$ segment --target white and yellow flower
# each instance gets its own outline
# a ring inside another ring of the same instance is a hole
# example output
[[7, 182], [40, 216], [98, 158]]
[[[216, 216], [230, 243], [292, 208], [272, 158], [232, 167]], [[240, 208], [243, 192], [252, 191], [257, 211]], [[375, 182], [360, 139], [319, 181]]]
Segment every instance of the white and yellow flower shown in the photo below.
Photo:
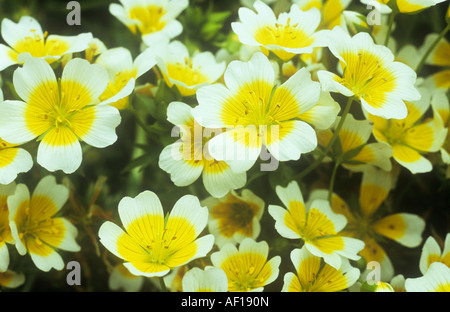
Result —
[[238, 194], [233, 190], [225, 196], [221, 198], [216, 198], [210, 197], [202, 201], [202, 204], [209, 208], [209, 219], [208, 226], [209, 232], [215, 236], [215, 243], [220, 247], [229, 242], [236, 244], [241, 242], [246, 237], [255, 239], [259, 236], [261, 229], [260, 221], [264, 211], [265, 204], [263, 200], [248, 189], [244, 189]]
[[111, 272], [108, 281], [108, 285], [111, 290], [115, 291], [136, 292], [141, 289], [144, 282], [144, 276], [137, 276], [133, 274], [121, 263], [115, 266]]
[[187, 104], [180, 102], [171, 102], [167, 109], [168, 121], [179, 128], [181, 138], [176, 142], [165, 147], [162, 151], [160, 155], [158, 164], [161, 169], [169, 173], [172, 181], [178, 186], [186, 186], [191, 184], [201, 176], [206, 190], [214, 197], [221, 197], [226, 195], [229, 191], [243, 187], [246, 182], [246, 172], [237, 173], [233, 172], [229, 165], [223, 161], [218, 161], [209, 155], [208, 150], [209, 139], [217, 130], [204, 128], [195, 121], [192, 115], [192, 108]]
[[76, 252], [81, 249], [76, 240], [78, 232], [77, 228], [67, 219], [63, 217], [57, 216], [57, 214], [68, 200], [69, 194], [69, 190], [63, 185], [56, 183], [56, 179], [52, 176], [47, 176], [39, 181], [31, 196], [27, 186], [23, 184], [18, 184], [14, 195], [9, 196], [7, 201], [9, 210], [9, 217], [11, 232], [15, 242], [16, 249], [20, 255], [30, 254], [32, 260], [38, 269], [44, 271], [48, 271], [53, 268], [57, 270], [62, 270], [65, 266], [62, 258], [56, 250], [60, 250]]
[[176, 19], [181, 12], [188, 6], [188, 0], [119, 0], [121, 4], [114, 3], [110, 4], [109, 9], [110, 13], [114, 16], [135, 34], [139, 31], [139, 33], [142, 37], [143, 41], [148, 45], [152, 45], [153, 40], [167, 37], [171, 39], [181, 34], [183, 27], [181, 23]]
[[440, 262], [445, 264], [446, 266], [450, 268], [450, 232], [446, 236], [442, 252], [441, 249], [435, 238], [431, 236], [426, 240], [423, 246], [419, 264], [419, 267], [422, 274], [426, 273], [432, 263], [436, 262]]
[[371, 114], [385, 118], [394, 118], [401, 119], [406, 117], [407, 109], [404, 101], [414, 101], [420, 99], [420, 94], [414, 85], [416, 81], [416, 73], [408, 66], [400, 62], [394, 61], [394, 56], [388, 48], [382, 45], [374, 44], [373, 40], [369, 34], [361, 32], [351, 37], [341, 27], [337, 26], [329, 33], [328, 46], [333, 55], [339, 59], [342, 72], [341, 76], [325, 70], [321, 70], [317, 74], [324, 91], [337, 92], [349, 97], [353, 96], [359, 99], [364, 110]]
[[284, 61], [288, 61], [296, 55], [306, 53], [312, 53], [315, 47], [325, 46], [323, 39], [322, 32], [315, 31], [320, 23], [320, 11], [315, 8], [307, 11], [300, 10], [299, 6], [294, 4], [291, 7], [289, 12], [283, 12], [277, 17], [270, 7], [262, 1], [255, 1], [254, 6], [256, 13], [253, 10], [243, 7], [238, 10], [240, 22], [234, 22], [231, 24], [233, 31], [237, 34], [239, 41], [246, 45], [260, 47], [266, 55], [270, 51]]
[[[346, 226], [338, 234], [356, 238], [364, 241], [365, 246], [358, 254], [364, 258], [367, 263], [375, 261], [380, 264], [381, 280], [390, 280], [394, 273], [394, 269], [391, 260], [382, 246], [380, 236], [393, 240], [402, 245], [411, 248], [417, 247], [422, 241], [422, 234], [425, 228], [425, 221], [420, 217], [414, 214], [401, 212], [385, 215], [381, 215], [378, 212], [388, 196], [391, 189], [392, 181], [390, 173], [373, 167], [368, 167], [364, 170], [359, 194], [358, 205], [355, 207], [351, 206], [336, 194], [332, 194], [331, 205], [332, 210], [336, 213], [345, 216], [348, 222]], [[309, 200], [322, 199], [328, 198], [328, 190], [316, 190], [312, 192]], [[368, 271], [362, 273], [362, 275], [367, 275]]]
[[318, 257], [323, 257], [325, 262], [336, 269], [339, 269], [342, 263], [342, 257], [348, 258], [354, 260], [359, 260], [358, 252], [363, 249], [364, 244], [361, 240], [345, 236], [338, 233], [346, 226], [347, 222], [345, 216], [336, 213], [332, 211], [329, 203], [325, 200], [318, 199], [313, 201], [310, 205], [306, 206], [304, 202], [302, 194], [296, 181], [291, 181], [286, 188], [279, 186], [276, 187], [276, 192], [281, 201], [287, 209], [277, 205], [269, 205], [269, 213], [275, 220], [275, 227], [279, 234], [284, 237], [290, 239], [301, 239], [309, 252]]
[[[130, 51], [123, 47], [117, 47], [105, 51], [96, 59], [95, 63], [101, 65], [107, 70], [109, 79], [108, 85], [99, 98], [101, 101], [105, 101], [119, 93], [132, 79], [136, 80], [151, 69], [156, 64], [156, 60], [151, 50], [147, 49], [142, 52], [133, 60]], [[108, 104], [120, 110], [127, 108], [129, 105], [129, 96], [122, 98], [115, 102]]]
[[250, 238], [245, 238], [239, 245], [239, 249], [232, 243], [225, 244], [220, 250], [211, 255], [211, 259], [212, 263], [215, 267], [220, 268], [226, 273], [228, 280], [228, 291], [232, 292], [263, 291], [265, 286], [273, 282], [278, 277], [281, 258], [276, 256], [268, 260], [269, 251], [269, 247], [266, 241], [257, 242]]
[[[256, 52], [248, 62], [234, 61], [230, 63], [224, 74], [225, 84], [215, 84], [200, 88], [197, 93], [198, 106], [194, 108], [193, 115], [196, 121], [204, 127], [211, 128], [226, 128], [225, 132], [217, 135], [208, 142], [208, 150], [214, 159], [226, 161], [236, 173], [246, 171], [252, 167], [260, 154], [262, 146], [266, 146], [272, 156], [278, 161], [298, 160], [302, 153], [312, 152], [318, 143], [314, 129], [307, 123], [296, 119], [301, 115], [305, 113], [317, 104], [320, 96], [320, 87], [319, 83], [312, 81], [309, 72], [304, 68], [300, 70], [280, 86], [276, 87], [274, 70], [266, 56], [260, 52]], [[334, 120], [336, 116], [322, 116]]]
[[7, 203], [7, 198], [15, 193], [16, 186], [17, 185], [13, 182], [7, 185], [0, 185], [0, 272], [5, 272], [8, 268], [10, 261], [9, 253], [7, 244], [14, 244], [14, 239], [12, 236], [9, 224], [9, 211]]
[[196, 197], [191, 195], [185, 195], [177, 201], [166, 219], [162, 205], [156, 194], [150, 191], [144, 191], [134, 198], [126, 197], [120, 201], [118, 211], [125, 231], [113, 222], [107, 221], [103, 223], [99, 230], [100, 242], [112, 253], [125, 261], [124, 265], [132, 274], [150, 277], [166, 275], [171, 270], [187, 263], [197, 258], [204, 257], [211, 249], [214, 243], [214, 237], [210, 234], [197, 238], [207, 225], [208, 213], [207, 207], [202, 207]]
[[423, 155], [429, 153], [438, 152], [441, 148], [447, 135], [447, 131], [439, 117], [431, 118], [425, 117], [425, 114], [430, 107], [430, 94], [426, 89], [420, 88], [422, 98], [418, 101], [405, 103], [408, 110], [408, 115], [402, 119], [387, 119], [377, 116], [369, 114], [368, 117], [373, 123], [373, 134], [378, 141], [389, 144], [392, 148], [393, 152], [392, 156], [399, 164], [414, 173], [428, 172], [432, 170], [432, 163]]
[[1, 26], [1, 33], [4, 40], [9, 46], [0, 44], [0, 71], [14, 64], [23, 64], [28, 57], [34, 57], [41, 58], [51, 63], [59, 59], [64, 55], [69, 55], [73, 53], [83, 51], [87, 48], [89, 43], [93, 38], [92, 33], [83, 33], [76, 36], [68, 36], [50, 35], [42, 30], [41, 26], [37, 20], [29, 16], [23, 16], [17, 24], [7, 18], [3, 18]]
[[444, 264], [440, 262], [433, 262], [430, 266], [426, 272], [422, 277], [414, 278], [407, 278], [405, 282], [405, 287], [407, 292], [450, 292], [450, 268]]
[[227, 276], [223, 270], [219, 268], [211, 267], [207, 267], [203, 270], [196, 267], [186, 272], [182, 280], [182, 288], [183, 292], [228, 292], [228, 280]]
[[106, 70], [99, 65], [91, 64], [85, 60], [76, 58], [68, 62], [64, 69], [61, 80], [57, 80], [55, 74], [49, 64], [38, 58], [28, 58], [23, 67], [16, 70], [13, 77], [14, 86], [17, 93], [23, 101], [5, 101], [0, 104], [0, 137], [11, 144], [22, 144], [39, 137], [40, 142], [37, 154], [37, 162], [49, 171], [62, 170], [66, 173], [72, 173], [78, 169], [82, 160], [82, 153], [80, 140], [94, 147], [102, 148], [113, 144], [117, 139], [115, 129], [121, 121], [119, 111], [115, 108], [106, 104], [112, 103], [130, 94], [134, 86], [133, 78], [119, 93], [100, 104], [98, 98], [104, 91], [108, 83], [108, 76]]
[[[391, 163], [390, 159], [392, 155], [392, 149], [388, 144], [382, 143], [368, 143], [373, 127], [370, 121], [366, 119], [362, 120], [358, 120], [354, 119], [353, 115], [349, 114], [346, 118], [338, 134], [338, 138], [331, 150], [331, 154], [333, 159], [340, 162], [344, 168], [354, 171], [361, 171], [368, 166], [374, 165], [387, 171], [391, 170]], [[334, 129], [328, 129], [317, 132], [318, 138], [318, 146], [322, 149], [329, 145]], [[340, 117], [338, 117], [337, 124]]]
[[322, 259], [309, 252], [304, 245], [301, 249], [295, 249], [290, 253], [291, 260], [295, 268], [295, 273], [290, 272], [286, 273], [284, 277], [283, 292], [336, 292], [344, 290], [352, 286], [358, 279], [361, 273], [358, 269], [351, 266], [348, 260], [344, 258], [341, 267], [337, 269], [327, 264], [322, 263]]
[[225, 62], [218, 62], [213, 54], [209, 51], [201, 52], [197, 51], [191, 56], [187, 48], [182, 42], [178, 41], [166, 42], [162, 41], [152, 49], [157, 58], [157, 65], [161, 72], [166, 83], [170, 87], [175, 86], [179, 91], [182, 96], [189, 96], [194, 95], [199, 88], [206, 85], [214, 83], [222, 76], [225, 69]]

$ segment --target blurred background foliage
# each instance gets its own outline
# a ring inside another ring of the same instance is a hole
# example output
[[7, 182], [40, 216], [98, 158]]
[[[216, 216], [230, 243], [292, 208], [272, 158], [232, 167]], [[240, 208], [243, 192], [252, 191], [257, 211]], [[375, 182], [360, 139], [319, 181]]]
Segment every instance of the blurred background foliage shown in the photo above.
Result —
[[[202, 200], [210, 195], [205, 191], [201, 178], [188, 187], [176, 187], [171, 181], [169, 175], [158, 167], [158, 157], [164, 146], [176, 140], [170, 136], [172, 125], [166, 121], [166, 107], [173, 100], [181, 100], [195, 106], [195, 97], [181, 98], [179, 94], [162, 83], [152, 98], [136, 92], [131, 99], [131, 108], [122, 112], [122, 122], [117, 129], [118, 141], [106, 149], [97, 149], [84, 146], [83, 162], [79, 170], [71, 175], [64, 175], [61, 171], [53, 174], [71, 188], [71, 198], [61, 213], [71, 219], [79, 230], [78, 241], [83, 249], [77, 253], [61, 253], [66, 263], [73, 260], [80, 261], [82, 286], [68, 286], [66, 282], [67, 270], [44, 272], [37, 270], [28, 256], [21, 257], [10, 245], [11, 269], [26, 274], [26, 282], [18, 291], [108, 291], [109, 266], [120, 262], [98, 243], [98, 228], [107, 218], [120, 223], [117, 213], [118, 202], [125, 196], [133, 197], [146, 189], [157, 193], [166, 210], [170, 211], [173, 205], [183, 194], [195, 194]], [[141, 40], [109, 13], [108, 6], [113, 1], [101, 0], [81, 0], [81, 25], [69, 26], [66, 21], [68, 1], [58, 0], [43, 1], [33, 0], [0, 0], [0, 19], [8, 18], [16, 22], [24, 15], [34, 16], [48, 34], [73, 35], [89, 31], [109, 48], [121, 46], [129, 49], [134, 58], [140, 53]], [[446, 168], [440, 164], [440, 154], [429, 156], [436, 165], [431, 173], [413, 175], [401, 168], [397, 186], [385, 203], [385, 210], [415, 213], [426, 219], [427, 225], [423, 238], [433, 234], [443, 238], [450, 230], [450, 181], [445, 175]], [[224, 1], [190, 0], [190, 6], [177, 18], [184, 26], [184, 32], [176, 39], [185, 43], [191, 51], [196, 50], [216, 52], [222, 47], [235, 50], [230, 23], [239, 19], [237, 13], [241, 5], [238, 0]], [[397, 41], [399, 47], [409, 43], [419, 47], [428, 33], [434, 32], [438, 33], [445, 27], [444, 6], [436, 6], [416, 15], [398, 15], [393, 36]], [[303, 155], [300, 161], [282, 163], [275, 172], [261, 172], [257, 163], [247, 174], [248, 181], [246, 187], [265, 200], [266, 205], [280, 203], [273, 188], [277, 185], [287, 185], [295, 174], [306, 168], [313, 159], [311, 155]], [[283, 259], [277, 281], [265, 287], [266, 291], [281, 291], [283, 275], [292, 269], [289, 254], [296, 242], [285, 240], [274, 230], [274, 222], [266, 210], [261, 221], [263, 230], [257, 240], [266, 240], [271, 248], [269, 256], [280, 255]], [[421, 246], [411, 249], [392, 242], [386, 242], [384, 246], [394, 265], [396, 272], [408, 277], [419, 277], [419, 261]], [[344, 198], [357, 198], [362, 175], [339, 169], [334, 191]], [[332, 166], [323, 164], [299, 183], [303, 193], [308, 194], [311, 189], [319, 187], [327, 188]], [[49, 174], [35, 162], [33, 169], [26, 174], [20, 175], [16, 182], [26, 184], [32, 191], [40, 178]], [[14, 66], [1, 73], [5, 99], [16, 98], [11, 82]], [[153, 70], [140, 78], [138, 84], [157, 83]], [[354, 1], [348, 9], [365, 13], [370, 11], [358, 1]], [[282, 0], [275, 3], [275, 12], [289, 10], [289, 1]], [[25, 147], [35, 157], [37, 144], [30, 141]], [[157, 290], [151, 281], [144, 283], [143, 291]], [[433, 68], [425, 67], [423, 72], [427, 74], [433, 72]], [[339, 103], [343, 103], [342, 98], [332, 95]]]

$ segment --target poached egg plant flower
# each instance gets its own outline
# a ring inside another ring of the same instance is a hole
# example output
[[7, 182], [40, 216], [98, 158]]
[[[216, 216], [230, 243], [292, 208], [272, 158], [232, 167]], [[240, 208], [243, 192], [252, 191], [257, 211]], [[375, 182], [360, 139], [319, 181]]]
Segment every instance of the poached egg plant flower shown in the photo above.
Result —
[[275, 227], [278, 233], [282, 236], [289, 239], [301, 239], [304, 243], [305, 248], [315, 256], [323, 258], [325, 262], [336, 269], [339, 269], [342, 263], [342, 257], [354, 260], [360, 259], [358, 252], [364, 248], [364, 244], [361, 240], [344, 236], [339, 233], [347, 224], [346, 218], [333, 212], [328, 201], [324, 200], [315, 200], [309, 205], [305, 205], [301, 191], [296, 181], [292, 181], [284, 188], [280, 186], [276, 186], [276, 192], [278, 196], [287, 209], [277, 205], [269, 205], [268, 211], [275, 221]]
[[70, 36], [50, 35], [42, 30], [41, 26], [37, 20], [29, 16], [23, 16], [17, 24], [7, 18], [3, 19], [1, 25], [1, 33], [4, 40], [9, 46], [0, 44], [0, 71], [14, 64], [23, 64], [28, 57], [38, 57], [44, 59], [49, 63], [53, 63], [64, 55], [70, 54], [83, 51], [88, 48], [89, 44], [93, 38], [92, 33], [83, 33], [76, 36]]
[[217, 251], [211, 255], [211, 261], [214, 267], [220, 268], [225, 272], [228, 279], [228, 292], [245, 292], [249, 291], [258, 292], [262, 292], [265, 286], [275, 281], [279, 274], [279, 268], [281, 261], [281, 256], [275, 256], [268, 260], [269, 252], [269, 246], [266, 241], [257, 242], [250, 238], [245, 238], [239, 245], [239, 249], [234, 244], [230, 242], [221, 247], [220, 251]]
[[356, 268], [352, 267], [347, 259], [343, 258], [343, 263], [339, 269], [337, 269], [327, 264], [323, 264], [321, 258], [310, 253], [304, 245], [301, 249], [295, 249], [291, 252], [290, 256], [295, 269], [295, 274], [291, 272], [286, 273], [284, 277], [283, 292], [336, 292], [344, 290], [352, 286], [360, 276], [360, 271]]
[[240, 22], [234, 22], [230, 25], [242, 43], [249, 46], [260, 47], [266, 55], [270, 50], [283, 61], [288, 61], [298, 54], [313, 52], [313, 48], [325, 46], [323, 39], [323, 32], [315, 32], [320, 22], [320, 11], [315, 8], [305, 11], [300, 10], [299, 6], [294, 4], [290, 7], [290, 12], [282, 12], [277, 18], [275, 14], [269, 6], [260, 0], [254, 2], [254, 7], [257, 13], [247, 8], [243, 7], [239, 9]]
[[176, 19], [181, 12], [188, 7], [188, 0], [119, 0], [122, 4], [111, 3], [109, 7], [110, 13], [126, 26], [134, 35], [139, 31], [143, 41], [149, 45], [151, 45], [156, 36], [158, 38], [164, 37], [173, 38], [181, 34], [183, 27], [181, 23]]
[[190, 96], [195, 94], [199, 87], [216, 82], [222, 75], [225, 69], [225, 61], [218, 62], [213, 54], [208, 51], [201, 52], [197, 50], [191, 55], [186, 45], [177, 40], [169, 42], [162, 40], [152, 48], [157, 58], [157, 65], [167, 85], [171, 88], [175, 86], [182, 96]]
[[124, 265], [132, 274], [150, 277], [161, 277], [167, 274], [170, 270], [183, 265], [197, 258], [204, 257], [211, 249], [215, 240], [212, 234], [197, 238], [207, 225], [208, 215], [208, 209], [201, 206], [197, 197], [190, 195], [186, 195], [178, 199], [166, 220], [161, 202], [156, 194], [150, 191], [144, 191], [134, 198], [126, 197], [119, 202], [119, 215], [125, 231], [113, 222], [107, 221], [103, 223], [99, 230], [100, 242], [113, 254], [126, 261]]
[[192, 108], [188, 105], [182, 102], [173, 101], [169, 104], [167, 110], [167, 115], [168, 121], [174, 124], [180, 132], [180, 139], [164, 148], [160, 154], [158, 164], [160, 168], [170, 174], [171, 180], [178, 186], [186, 186], [191, 184], [201, 176], [205, 188], [213, 197], [222, 197], [232, 190], [243, 187], [247, 181], [245, 172], [238, 173], [234, 173], [231, 169], [224, 161], [217, 161], [210, 156], [207, 149], [209, 136], [207, 134], [208, 130], [201, 127], [194, 119], [192, 115]]
[[99, 65], [91, 64], [86, 60], [75, 58], [68, 62], [63, 71], [61, 81], [57, 80], [54, 72], [47, 62], [38, 58], [28, 58], [22, 68], [16, 69], [13, 76], [13, 81], [16, 92], [23, 101], [9, 100], [0, 103], [0, 137], [12, 144], [23, 144], [36, 138], [40, 140], [37, 155], [37, 162], [49, 171], [61, 170], [69, 174], [77, 170], [81, 164], [82, 158], [82, 152], [80, 140], [94, 147], [103, 148], [112, 144], [118, 139], [115, 130], [121, 120], [119, 112], [116, 108], [106, 104], [113, 103], [131, 93], [134, 87], [134, 79], [130, 79], [129, 83], [119, 92], [114, 96], [100, 103], [99, 98], [108, 84], [108, 75], [105, 69]]
[[302, 153], [311, 152], [318, 145], [315, 131], [308, 123], [296, 119], [302, 114], [308, 111], [316, 105], [320, 96], [320, 84], [311, 80], [311, 76], [307, 69], [302, 68], [281, 85], [276, 87], [274, 70], [267, 57], [262, 52], [256, 52], [248, 62], [234, 61], [229, 64], [224, 74], [225, 85], [218, 83], [200, 88], [197, 93], [198, 106], [194, 108], [192, 113], [196, 121], [205, 128], [223, 128], [227, 130], [215, 136], [208, 142], [209, 152], [214, 159], [225, 161], [235, 172], [243, 172], [251, 168], [256, 161], [261, 152], [264, 145], [273, 157], [279, 161], [298, 160]]
[[341, 76], [325, 70], [317, 71], [318, 78], [322, 85], [323, 90], [331, 92], [337, 92], [349, 97], [354, 97], [359, 99], [364, 110], [371, 114], [388, 119], [393, 118], [400, 119], [405, 118], [408, 112], [404, 101], [416, 101], [422, 97], [414, 85], [417, 77], [415, 71], [403, 63], [394, 60], [394, 55], [387, 47], [375, 44], [369, 33], [361, 32], [352, 37], [337, 25], [333, 30], [329, 31], [328, 46], [333, 55], [339, 59], [339, 64], [342, 72]]
[[67, 219], [57, 215], [69, 198], [69, 190], [63, 185], [57, 184], [54, 176], [48, 176], [40, 180], [31, 196], [27, 186], [23, 184], [18, 184], [14, 195], [9, 196], [7, 200], [9, 211], [9, 217], [11, 233], [14, 239], [16, 248], [20, 255], [30, 254], [32, 260], [39, 269], [46, 272], [53, 268], [61, 271], [64, 267], [64, 261], [57, 251], [59, 249], [67, 251], [76, 252], [81, 249], [75, 239], [78, 233], [77, 228]]

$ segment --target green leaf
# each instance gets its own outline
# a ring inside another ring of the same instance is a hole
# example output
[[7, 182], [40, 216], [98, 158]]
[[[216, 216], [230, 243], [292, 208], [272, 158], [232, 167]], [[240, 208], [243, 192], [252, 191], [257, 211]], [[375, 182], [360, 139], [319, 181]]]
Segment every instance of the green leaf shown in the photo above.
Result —
[[121, 172], [122, 174], [125, 173], [129, 172], [136, 168], [141, 168], [141, 170], [146, 167], [153, 163], [154, 163], [155, 159], [151, 155], [146, 153], [147, 154], [142, 155], [137, 158], [130, 161]]

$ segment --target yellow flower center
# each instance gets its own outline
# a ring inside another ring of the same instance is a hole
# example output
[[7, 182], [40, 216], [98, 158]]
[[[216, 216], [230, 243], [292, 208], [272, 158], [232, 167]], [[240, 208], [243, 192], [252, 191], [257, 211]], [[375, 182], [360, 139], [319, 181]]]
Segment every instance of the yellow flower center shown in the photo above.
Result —
[[50, 142], [54, 145], [64, 145], [76, 138], [67, 131], [73, 132], [80, 138], [88, 132], [95, 118], [95, 113], [93, 107], [87, 106], [94, 101], [87, 87], [75, 81], [66, 81], [61, 81], [61, 91], [59, 91], [58, 83], [51, 81], [40, 85], [31, 93], [26, 112], [26, 118], [28, 129], [38, 137], [50, 130], [54, 129], [56, 133], [65, 133], [59, 138], [57, 138], [58, 142]]
[[299, 27], [298, 23], [292, 25], [289, 17], [285, 25], [277, 23], [273, 26], [271, 25], [267, 25], [257, 30], [254, 36], [255, 40], [264, 46], [269, 45], [277, 45], [281, 47], [292, 48], [299, 48], [306, 47], [313, 43], [313, 39], [309, 36]]
[[313, 242], [317, 239], [323, 237], [329, 236], [336, 235], [336, 231], [335, 231], [333, 223], [328, 219], [328, 217], [318, 210], [313, 208], [309, 211], [306, 223], [301, 223], [298, 230], [303, 240], [309, 242]]
[[230, 199], [223, 203], [219, 203], [211, 209], [211, 217], [215, 219], [219, 219], [220, 229], [221, 234], [227, 237], [231, 237], [238, 232], [250, 237], [253, 229], [253, 225], [252, 221], [258, 210], [258, 206], [252, 203], [245, 202], [233, 196]]
[[180, 63], [179, 62], [167, 65], [168, 72], [168, 76], [173, 79], [184, 83], [189, 86], [198, 85], [196, 84], [204, 83], [208, 81], [207, 77], [203, 75], [201, 71], [201, 67], [193, 68], [192, 59], [185, 58], [184, 64]]
[[[153, 33], [159, 31], [163, 29], [165, 25], [165, 21], [162, 20], [162, 18], [166, 13], [163, 7], [157, 6], [150, 6], [142, 7], [138, 6], [131, 9], [128, 14], [130, 19], [134, 19], [139, 21], [141, 23], [137, 26], [141, 34], [146, 34]], [[135, 33], [135, 26], [130, 29]]]
[[380, 108], [385, 101], [387, 93], [392, 92], [396, 86], [395, 77], [391, 71], [387, 68], [384, 65], [378, 56], [368, 51], [359, 51], [358, 53], [352, 52], [346, 52], [341, 55], [345, 62], [340, 61], [343, 69], [343, 78], [339, 82], [345, 86], [358, 96], [365, 99], [368, 104], [376, 108]]
[[388, 143], [392, 146], [397, 144], [401, 144], [404, 140], [405, 136], [407, 135], [408, 131], [412, 131], [413, 129], [408, 128], [405, 121], [403, 120], [397, 120], [393, 119], [395, 120], [388, 120], [388, 126], [386, 131], [384, 134], [386, 138]]
[[53, 219], [52, 216], [57, 210], [51, 199], [43, 196], [34, 196], [31, 201], [27, 200], [23, 202], [19, 207], [15, 219], [17, 226], [19, 237], [30, 252], [45, 256], [51, 249], [47, 247], [47, 245], [56, 246], [63, 240], [65, 234], [63, 230], [62, 221]]
[[228, 258], [221, 266], [221, 267], [225, 272], [228, 278], [229, 291], [248, 291], [263, 286], [270, 276], [271, 272], [270, 267], [266, 263], [266, 259], [260, 254], [248, 252], [234, 255]]
[[[148, 264], [153, 264], [157, 267], [165, 267], [172, 268], [186, 262], [194, 256], [196, 252], [196, 245], [194, 241], [196, 237], [195, 228], [188, 220], [180, 217], [169, 217], [165, 228], [163, 216], [147, 215], [133, 221], [128, 225], [127, 230], [128, 234], [122, 235], [118, 242], [118, 252], [126, 259], [135, 265], [138, 270], [145, 271], [149, 271]], [[134, 249], [136, 245], [140, 246], [138, 252]]]

